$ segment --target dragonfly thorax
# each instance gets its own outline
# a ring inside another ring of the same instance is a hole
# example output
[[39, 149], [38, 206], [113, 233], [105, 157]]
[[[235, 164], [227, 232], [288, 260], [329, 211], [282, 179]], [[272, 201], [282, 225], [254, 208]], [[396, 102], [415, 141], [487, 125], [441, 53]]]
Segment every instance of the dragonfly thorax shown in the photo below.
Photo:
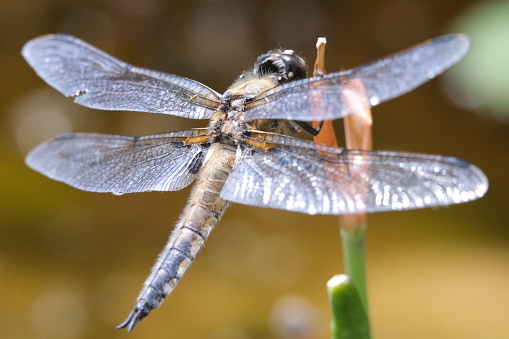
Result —
[[220, 132], [222, 136], [225, 136], [237, 143], [243, 139], [243, 136], [247, 129], [245, 124], [240, 120], [231, 117], [227, 117], [226, 119], [221, 122], [221, 127]]
[[243, 139], [243, 135], [249, 129], [243, 121], [243, 112], [231, 109], [227, 111], [219, 111], [211, 117], [209, 128], [210, 128], [210, 134], [213, 139], [219, 140], [223, 140], [223, 142], [234, 141], [232, 142], [237, 143]]

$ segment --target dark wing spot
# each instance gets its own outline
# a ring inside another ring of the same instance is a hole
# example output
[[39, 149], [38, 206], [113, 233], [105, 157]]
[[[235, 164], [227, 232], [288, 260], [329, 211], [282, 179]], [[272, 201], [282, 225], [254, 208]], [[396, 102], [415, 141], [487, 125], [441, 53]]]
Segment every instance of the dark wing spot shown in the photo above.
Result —
[[171, 144], [171, 145], [176, 147], [180, 147], [184, 146], [184, 142], [180, 141], [174, 141], [169, 143]]
[[198, 153], [197, 154], [189, 165], [188, 167], [188, 171], [192, 174], [196, 174], [197, 173], [201, 170], [205, 156], [205, 151], [209, 148], [210, 144], [204, 144], [206, 143], [202, 144], [201, 143], [202, 151]]

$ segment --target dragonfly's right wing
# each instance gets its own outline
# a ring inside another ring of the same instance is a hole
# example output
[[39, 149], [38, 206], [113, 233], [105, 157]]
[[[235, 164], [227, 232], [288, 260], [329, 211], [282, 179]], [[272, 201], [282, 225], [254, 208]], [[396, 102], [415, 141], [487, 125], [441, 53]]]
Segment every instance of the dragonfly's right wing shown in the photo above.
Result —
[[209, 143], [185, 145], [185, 139], [198, 135], [202, 129], [191, 130], [139, 137], [92, 134], [65, 134], [52, 139], [38, 146], [27, 155], [26, 162], [31, 168], [55, 180], [60, 181], [82, 190], [96, 192], [109, 192], [117, 194], [152, 191], [172, 191], [181, 189], [189, 184], [195, 179], [199, 172], [208, 149]]
[[257, 119], [279, 119], [309, 121], [318, 121], [339, 119], [354, 113], [358, 110], [357, 106], [352, 106], [348, 98], [355, 96], [356, 100], [366, 107], [370, 107], [407, 93], [443, 72], [464, 58], [470, 47], [470, 40], [466, 36], [459, 34], [449, 34], [429, 40], [413, 47], [364, 65], [348, 70], [294, 81], [278, 86], [260, 94], [247, 104], [247, 110], [245, 114], [245, 121]]
[[489, 184], [481, 170], [466, 161], [451, 157], [408, 153], [349, 150], [317, 144], [309, 141], [275, 135], [266, 144], [275, 146], [266, 150], [255, 147], [245, 147], [227, 179], [221, 193], [222, 198], [229, 201], [248, 205], [273, 208], [309, 214], [330, 214], [335, 215], [405, 210], [467, 202], [483, 196]]
[[186, 118], [201, 119], [209, 118], [219, 104], [219, 94], [201, 83], [189, 79], [166, 73], [135, 67], [109, 55], [102, 51], [72, 36], [61, 34], [55, 34], [38, 37], [26, 43], [22, 50], [22, 55], [39, 76], [50, 85], [65, 95], [74, 98], [75, 102], [88, 107], [106, 110], [123, 110], [170, 114]]

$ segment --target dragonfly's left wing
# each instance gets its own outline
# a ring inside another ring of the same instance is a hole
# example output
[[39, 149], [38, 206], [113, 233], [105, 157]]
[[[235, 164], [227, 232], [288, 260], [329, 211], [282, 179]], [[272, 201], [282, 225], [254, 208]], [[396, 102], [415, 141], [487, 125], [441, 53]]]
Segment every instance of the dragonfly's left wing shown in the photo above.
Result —
[[132, 66], [96, 48], [81, 40], [71, 36], [62, 34], [55, 34], [38, 37], [26, 43], [22, 50], [22, 54], [29, 64], [43, 80], [66, 96], [73, 97], [76, 103], [93, 108], [107, 110], [126, 110], [169, 114], [187, 118], [200, 119], [209, 118], [218, 106], [220, 95], [206, 86], [193, 80], [162, 72]]
[[[320, 77], [313, 77], [295, 81], [274, 88], [260, 94], [247, 104], [247, 110], [245, 114], [245, 120], [264, 119], [282, 119], [308, 121], [333, 120], [355, 113], [358, 109], [356, 104], [361, 103], [367, 108], [407, 93], [443, 72], [464, 58], [470, 47], [470, 40], [466, 36], [458, 34], [451, 34], [435, 38], [413, 47], [373, 62], [345, 71], [326, 74]], [[353, 95], [355, 99], [354, 105], [349, 100]]]
[[152, 191], [172, 191], [182, 189], [191, 183], [199, 173], [208, 148], [208, 144], [196, 144], [186, 145], [185, 140], [202, 132], [200, 129], [140, 137], [93, 134], [65, 134], [52, 139], [38, 146], [27, 155], [26, 162], [29, 167], [55, 180], [60, 181], [82, 190], [96, 192], [108, 192], [117, 194]]
[[481, 170], [466, 161], [451, 157], [391, 152], [374, 152], [349, 150], [326, 146], [307, 141], [286, 137], [277, 137], [271, 143], [276, 146], [265, 151], [254, 147], [246, 147], [230, 174], [221, 193], [221, 197], [232, 202], [311, 214], [332, 214], [336, 215], [411, 209], [466, 202], [481, 197], [487, 190], [488, 182]]

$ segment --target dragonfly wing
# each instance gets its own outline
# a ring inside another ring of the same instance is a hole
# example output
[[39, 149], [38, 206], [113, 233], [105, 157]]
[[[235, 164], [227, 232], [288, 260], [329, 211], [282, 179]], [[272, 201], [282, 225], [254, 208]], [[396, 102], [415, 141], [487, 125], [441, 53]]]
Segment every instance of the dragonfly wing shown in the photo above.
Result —
[[356, 151], [318, 145], [311, 142], [286, 138], [286, 145], [279, 145], [266, 151], [256, 148], [245, 148], [229, 176], [221, 193], [221, 197], [232, 202], [311, 214], [332, 214], [336, 215], [412, 209], [466, 202], [480, 197], [486, 192], [488, 184], [486, 177], [479, 169], [465, 161], [450, 157], [405, 153]]
[[49, 177], [86, 191], [99, 192], [109, 192], [117, 194], [152, 191], [172, 191], [181, 189], [191, 183], [198, 174], [208, 148], [208, 144], [197, 144], [185, 145], [183, 140], [192, 135], [194, 130], [183, 131], [142, 137], [135, 137], [93, 134], [65, 134], [52, 139], [38, 146], [27, 155], [26, 162], [31, 168]]
[[66, 96], [74, 97], [75, 102], [88, 107], [106, 110], [124, 110], [171, 114], [187, 118], [200, 119], [208, 118], [214, 111], [217, 106], [220, 95], [211, 89], [193, 80], [161, 72], [135, 67], [117, 59], [94, 47], [72, 36], [60, 34], [42, 36], [30, 41], [22, 48], [22, 54], [29, 64], [43, 80]]
[[[345, 71], [327, 74], [320, 77], [312, 77], [285, 84], [271, 89], [259, 95], [248, 104], [248, 110], [245, 114], [245, 120], [262, 119], [280, 119], [309, 121], [338, 119], [356, 112], [356, 103], [360, 102], [366, 108], [402, 95], [412, 90], [443, 72], [464, 58], [470, 47], [470, 40], [465, 35], [451, 34], [432, 39], [409, 49], [397, 53], [382, 59]], [[350, 101], [351, 96], [355, 96], [355, 104]]]

